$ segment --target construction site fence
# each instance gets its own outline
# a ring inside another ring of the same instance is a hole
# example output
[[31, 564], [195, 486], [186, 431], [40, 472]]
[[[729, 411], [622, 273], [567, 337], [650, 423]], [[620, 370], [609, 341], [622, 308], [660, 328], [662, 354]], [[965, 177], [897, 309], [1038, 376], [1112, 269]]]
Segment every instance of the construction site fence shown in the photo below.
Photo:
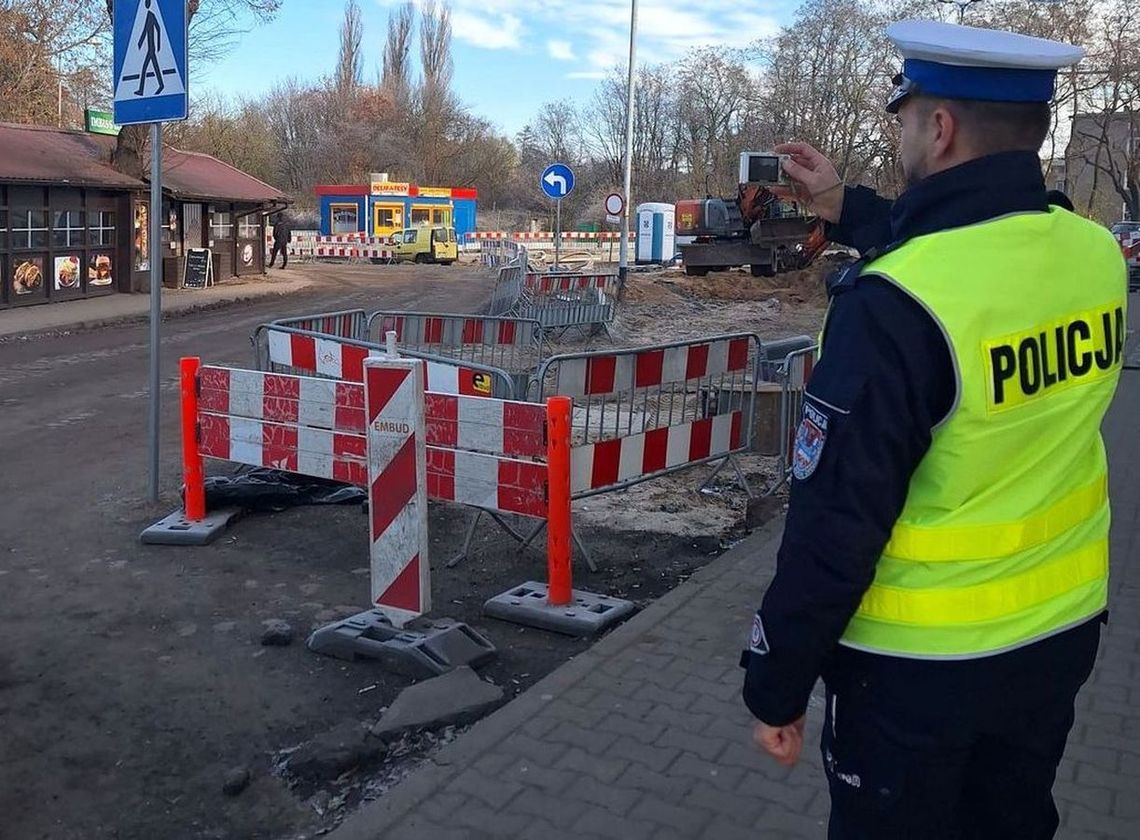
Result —
[[[388, 356], [386, 346], [379, 343], [310, 330], [280, 323], [259, 325], [251, 338], [254, 349], [255, 368], [261, 371], [363, 382], [364, 359]], [[514, 399], [516, 378], [502, 368], [471, 361], [464, 361], [423, 351], [400, 349], [400, 355], [425, 361], [425, 391], [484, 398]], [[357, 313], [333, 313], [349, 322], [348, 316]]]
[[[201, 364], [196, 357], [181, 360], [181, 407], [186, 519], [198, 521], [206, 517], [203, 458], [207, 458], [337, 481], [367, 488], [373, 517], [384, 506], [382, 494], [391, 491], [381, 477], [370, 476], [371, 440], [369, 430], [382, 414], [381, 398], [392, 394], [368, 397], [364, 383]], [[552, 451], [569, 448], [568, 428], [563, 420], [555, 430], [551, 417], [568, 407], [556, 399], [545, 405], [428, 392], [424, 394], [424, 443], [426, 447], [426, 494], [429, 499], [466, 505], [494, 515], [511, 514], [562, 523], [568, 533], [570, 510], [568, 493], [553, 492], [569, 484], [568, 474], [551, 475], [551, 469], [567, 470], [568, 459], [553, 460]], [[399, 558], [372, 558], [373, 602], [377, 597], [377, 569]], [[569, 591], [569, 533], [559, 536], [568, 548], [563, 559], [565, 588]]]
[[403, 352], [426, 352], [441, 357], [487, 365], [507, 371], [515, 379], [517, 395], [525, 395], [531, 377], [548, 354], [541, 324], [535, 320], [502, 316], [476, 316], [463, 314], [395, 311], [377, 311], [368, 316], [365, 334], [370, 341], [380, 343], [389, 332], [395, 332], [397, 347]]
[[[468, 232], [466, 239], [470, 241], [553, 242], [555, 237], [553, 231], [523, 232], [489, 231]], [[620, 231], [562, 231], [561, 236], [562, 241], [571, 243], [620, 241], [621, 237]], [[634, 231], [630, 231], [629, 239], [634, 239], [636, 235]]]
[[496, 268], [521, 261], [522, 265], [526, 266], [526, 248], [515, 241], [508, 239], [480, 239], [477, 244], [479, 249], [481, 263], [484, 267]]
[[525, 277], [529, 267], [529, 257], [527, 249], [523, 246], [513, 245], [514, 257], [504, 262], [488, 262], [488, 257], [484, 254], [484, 264], [498, 268], [496, 280], [487, 309], [488, 314], [495, 315], [517, 314], [516, 309], [523, 293]]
[[[290, 257], [302, 261], [325, 259], [348, 260], [362, 260], [388, 262], [394, 260], [394, 252], [386, 237], [372, 236], [362, 233], [322, 235], [315, 231], [294, 231], [287, 248]], [[271, 250], [273, 245], [271, 237], [267, 243], [267, 248]]]
[[586, 337], [608, 329], [615, 317], [619, 277], [615, 274], [549, 272], [545, 273], [526, 273], [520, 297], [513, 310], [518, 316], [538, 321], [551, 335], [560, 336], [573, 328]]
[[[788, 475], [807, 382], [818, 351], [811, 337], [800, 336], [764, 344], [755, 333], [738, 333], [625, 349], [548, 355], [547, 327], [536, 319], [390, 311], [367, 312], [359, 309], [300, 316], [260, 326], [253, 336], [258, 370], [361, 381], [364, 359], [385, 355], [384, 337], [392, 333], [401, 355], [426, 361], [426, 391], [475, 397], [544, 402], [553, 395], [572, 398], [573, 491], [576, 498], [625, 487], [700, 463], [716, 461], [747, 451], [776, 456], [779, 481], [767, 491], [773, 492]], [[608, 281], [599, 279], [581, 285], [594, 289]]]
[[773, 378], [778, 380], [782, 387], [780, 405], [779, 472], [778, 479], [766, 492], [770, 494], [790, 479], [796, 434], [802, 418], [806, 388], [819, 354], [818, 344], [814, 344], [789, 352], [775, 370]]
[[696, 340], [611, 351], [562, 354], [547, 359], [536, 374], [537, 401], [555, 394], [572, 398], [572, 492], [576, 499], [626, 487], [698, 464], [725, 459], [749, 449], [762, 351], [760, 337], [751, 333], [735, 333]]

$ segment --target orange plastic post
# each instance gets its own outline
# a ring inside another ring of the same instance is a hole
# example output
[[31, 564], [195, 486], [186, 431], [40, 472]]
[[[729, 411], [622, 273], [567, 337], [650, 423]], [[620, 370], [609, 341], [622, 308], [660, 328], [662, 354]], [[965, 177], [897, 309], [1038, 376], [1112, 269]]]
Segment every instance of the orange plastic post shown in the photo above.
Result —
[[571, 561], [572, 556], [571, 493], [570, 458], [572, 399], [564, 396], [554, 396], [547, 401], [548, 448], [548, 498], [547, 531], [548, 573], [548, 603], [554, 606], [568, 605], [571, 601], [572, 585]]
[[185, 491], [185, 514], [187, 519], [194, 521], [203, 519], [206, 513], [203, 459], [197, 448], [197, 424], [199, 408], [198, 391], [198, 376], [201, 360], [197, 357], [183, 357], [180, 361], [182, 455]]

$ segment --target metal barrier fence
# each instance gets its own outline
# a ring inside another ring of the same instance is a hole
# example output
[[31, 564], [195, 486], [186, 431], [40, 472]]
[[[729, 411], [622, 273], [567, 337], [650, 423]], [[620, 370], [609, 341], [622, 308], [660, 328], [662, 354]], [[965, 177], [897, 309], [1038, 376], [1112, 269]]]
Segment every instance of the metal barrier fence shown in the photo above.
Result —
[[[392, 248], [385, 237], [369, 236], [363, 233], [322, 236], [315, 232], [294, 232], [287, 248], [289, 257], [304, 261], [326, 258], [379, 261], [390, 261], [395, 257]], [[273, 248], [271, 239], [267, 248]]]
[[[392, 430], [373, 436], [379, 418], [397, 417], [401, 432], [411, 435], [413, 423], [403, 422], [405, 405], [386, 410], [394, 396], [413, 403], [413, 388], [403, 387], [412, 368], [405, 369], [400, 387], [383, 387], [401, 370], [368, 364], [362, 381], [344, 381], [199, 364], [197, 357], [181, 361], [183, 443], [186, 519], [200, 521], [206, 517], [203, 457], [339, 481], [368, 489], [372, 529], [372, 603], [384, 605], [382, 597], [402, 574], [377, 575], [395, 565], [416, 565], [411, 552], [405, 557], [384, 554], [403, 533], [386, 540], [384, 535], [404, 506], [391, 504], [392, 483], [408, 477], [407, 445], [392, 446]], [[569, 407], [555, 397], [548, 405], [473, 398], [460, 395], [425, 393], [419, 421], [426, 458], [424, 497], [464, 505], [490, 515], [519, 540], [524, 539], [501, 519], [507, 513], [558, 523], [565, 588], [569, 592], [569, 494], [552, 494], [551, 452], [569, 450], [568, 425], [560, 420], [561, 438], [557, 438], [552, 418]], [[430, 593], [421, 591], [410, 605], [398, 597], [389, 603], [396, 626], [428, 609]], [[399, 468], [375, 469], [385, 452], [401, 460]], [[429, 581], [425, 565], [419, 581]], [[570, 479], [564, 472], [560, 478], [567, 487]], [[472, 528], [462, 551], [468, 551]]]
[[[259, 325], [252, 337], [256, 370], [306, 376], [317, 376], [363, 382], [364, 359], [387, 356], [385, 347], [377, 343], [319, 333], [277, 323]], [[511, 400], [515, 398], [515, 378], [502, 368], [470, 361], [463, 361], [417, 350], [400, 350], [401, 355], [426, 361], [426, 390], [442, 393]]]
[[818, 356], [818, 344], [788, 353], [777, 371], [782, 385], [780, 408], [779, 475], [777, 482], [764, 493], [770, 495], [780, 488], [790, 477], [792, 455], [794, 447], [795, 438], [801, 419], [806, 388]]
[[514, 311], [523, 295], [527, 260], [526, 250], [522, 249], [523, 255], [514, 261], [499, 267], [495, 285], [488, 307], [488, 313], [492, 315], [504, 315]]
[[524, 278], [522, 292], [518, 302], [512, 311], [520, 317], [537, 320], [546, 329], [559, 338], [571, 329], [576, 329], [584, 336], [594, 335], [601, 331], [607, 332], [615, 314], [618, 276], [606, 274], [528, 273]]
[[276, 326], [280, 326], [342, 338], [365, 341], [368, 337], [368, 315], [363, 308], [279, 319], [271, 323]]
[[495, 268], [517, 261], [522, 257], [522, 264], [525, 265], [526, 255], [526, 249], [517, 242], [506, 238], [483, 238], [479, 240], [480, 256], [481, 263], [486, 267]]
[[[729, 459], [745, 489], [752, 494], [738, 466], [729, 457], [749, 449], [762, 350], [759, 337], [750, 332], [615, 351], [556, 355], [545, 362], [537, 374], [538, 400], [555, 394], [573, 397], [572, 440], [572, 491], [576, 499], [636, 484], [696, 464]], [[721, 394], [735, 395], [736, 402], [719, 398]]]
[[475, 316], [460, 314], [393, 311], [377, 311], [367, 318], [366, 338], [379, 343], [388, 332], [395, 332], [397, 345], [401, 351], [426, 352], [436, 356], [488, 365], [505, 370], [514, 378], [516, 395], [524, 396], [535, 371], [547, 355], [547, 348], [539, 322], [520, 318], [496, 316]]

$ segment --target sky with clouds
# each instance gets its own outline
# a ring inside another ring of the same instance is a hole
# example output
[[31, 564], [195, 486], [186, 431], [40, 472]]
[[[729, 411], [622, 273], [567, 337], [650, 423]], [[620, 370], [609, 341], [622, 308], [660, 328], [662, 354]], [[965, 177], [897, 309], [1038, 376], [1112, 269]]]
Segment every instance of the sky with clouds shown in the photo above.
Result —
[[[624, 64], [628, 51], [631, 0], [451, 0], [456, 92], [470, 108], [508, 134], [516, 134], [546, 100], [589, 100], [600, 78], [614, 66]], [[230, 96], [255, 97], [269, 90], [277, 80], [291, 75], [309, 81], [330, 72], [336, 59], [343, 0], [283, 0], [277, 19], [242, 36], [233, 52], [225, 60], [191, 73], [198, 90], [213, 89]], [[774, 33], [794, 14], [795, 0], [638, 0], [638, 63], [656, 63], [679, 58], [692, 46], [741, 47]], [[365, 78], [377, 78], [388, 13], [400, 0], [359, 0], [364, 15]]]

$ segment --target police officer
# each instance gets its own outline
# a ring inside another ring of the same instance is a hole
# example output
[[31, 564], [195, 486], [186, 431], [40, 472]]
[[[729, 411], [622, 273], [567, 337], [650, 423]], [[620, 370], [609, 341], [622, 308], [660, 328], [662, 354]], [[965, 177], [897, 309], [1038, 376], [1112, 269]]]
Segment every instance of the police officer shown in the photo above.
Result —
[[843, 189], [833, 166], [809, 145], [781, 146], [798, 197], [830, 222], [830, 239], [858, 248], [864, 257], [829, 282], [830, 306], [794, 447], [790, 501], [777, 572], [753, 621], [743, 699], [757, 719], [755, 742], [785, 765], [798, 760], [809, 696], [819, 675], [827, 687], [821, 749], [832, 800], [830, 839], [1052, 838], [1059, 820], [1050, 789], [1074, 718], [1074, 697], [1091, 672], [1106, 611], [1109, 513], [1105, 454], [1099, 429], [1120, 375], [1127, 287], [1120, 251], [1108, 231], [1049, 202], [1037, 153], [1048, 131], [1056, 70], [1080, 60], [1081, 48], [1013, 34], [924, 21], [903, 21], [886, 31], [905, 59], [887, 108], [901, 123], [901, 163], [909, 187], [894, 204], [863, 188]]

